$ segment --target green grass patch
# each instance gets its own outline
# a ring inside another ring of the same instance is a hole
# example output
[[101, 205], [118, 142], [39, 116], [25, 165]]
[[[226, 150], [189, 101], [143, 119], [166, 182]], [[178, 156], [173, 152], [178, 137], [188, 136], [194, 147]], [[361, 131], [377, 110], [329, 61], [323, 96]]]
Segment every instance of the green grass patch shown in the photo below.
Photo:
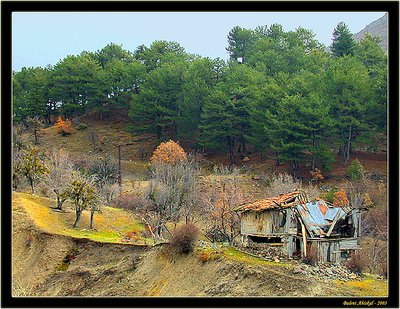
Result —
[[233, 247], [229, 246], [225, 248], [224, 247], [223, 253], [224, 257], [230, 260], [243, 262], [251, 264], [267, 265], [272, 266], [284, 266], [288, 267], [292, 266], [288, 263], [282, 262], [277, 263], [272, 261], [268, 261], [261, 258], [255, 257], [240, 251]]

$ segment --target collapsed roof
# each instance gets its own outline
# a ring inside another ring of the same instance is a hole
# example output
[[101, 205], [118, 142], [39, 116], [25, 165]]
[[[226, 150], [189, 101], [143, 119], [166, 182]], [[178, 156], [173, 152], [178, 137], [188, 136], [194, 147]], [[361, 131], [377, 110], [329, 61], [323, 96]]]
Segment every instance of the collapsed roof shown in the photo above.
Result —
[[298, 190], [277, 196], [241, 205], [234, 210], [241, 213], [249, 211], [254, 212], [277, 210], [290, 208], [295, 209], [294, 213], [300, 218], [300, 222], [305, 225], [308, 232], [311, 237], [327, 237], [331, 235], [333, 228], [337, 222], [343, 220], [352, 213], [353, 209], [349, 207], [335, 207], [330, 203], [306, 193]]

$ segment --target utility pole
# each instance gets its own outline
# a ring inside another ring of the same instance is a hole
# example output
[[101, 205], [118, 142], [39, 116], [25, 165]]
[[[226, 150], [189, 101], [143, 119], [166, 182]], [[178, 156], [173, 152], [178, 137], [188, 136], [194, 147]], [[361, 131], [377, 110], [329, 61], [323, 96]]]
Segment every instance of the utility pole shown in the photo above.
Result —
[[118, 145], [118, 178], [119, 194], [123, 193], [122, 192], [122, 184], [121, 167], [121, 146], [123, 145]]

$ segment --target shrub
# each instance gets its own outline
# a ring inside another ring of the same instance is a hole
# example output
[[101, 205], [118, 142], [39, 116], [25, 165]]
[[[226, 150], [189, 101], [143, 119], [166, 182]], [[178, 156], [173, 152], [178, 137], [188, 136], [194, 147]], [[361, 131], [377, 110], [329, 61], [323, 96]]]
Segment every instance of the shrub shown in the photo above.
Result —
[[359, 160], [357, 159], [356, 159], [352, 161], [347, 170], [349, 178], [354, 181], [355, 180], [359, 180], [362, 178], [363, 174], [363, 168]]
[[72, 122], [69, 120], [68, 119], [64, 121], [62, 120], [61, 116], [59, 116], [55, 124], [56, 129], [57, 127], [57, 132], [62, 135], [65, 136], [72, 134], [73, 132]]
[[134, 210], [138, 210], [142, 209], [146, 206], [147, 202], [145, 198], [139, 195], [131, 193], [126, 193], [128, 194], [122, 194], [117, 197], [113, 202], [114, 207], [132, 211]]
[[209, 260], [210, 255], [206, 252], [201, 252], [201, 253], [199, 257], [200, 261], [204, 262], [203, 263]]
[[323, 199], [328, 202], [332, 204], [334, 203], [334, 198], [335, 194], [337, 191], [337, 189], [335, 188], [330, 188], [328, 192], [323, 195]]
[[213, 167], [213, 171], [215, 175], [222, 176], [239, 176], [241, 173], [241, 169], [235, 166], [228, 166], [221, 164], [220, 165], [216, 165]]
[[188, 160], [187, 159], [187, 155], [181, 146], [177, 143], [171, 140], [167, 141], [169, 142], [162, 142], [156, 149], [153, 153], [152, 157], [150, 159], [151, 163], [154, 164], [160, 163], [173, 164], [179, 163], [179, 162]]
[[216, 260], [220, 258], [221, 258], [221, 252], [215, 251], [206, 251], [204, 250], [200, 252], [199, 257], [200, 261], [203, 263], [210, 261]]
[[345, 190], [341, 189], [334, 194], [333, 203], [335, 207], [344, 207], [349, 206], [349, 201], [347, 197], [347, 194]]
[[310, 172], [312, 179], [313, 182], [318, 182], [324, 179], [324, 175], [323, 177], [321, 170], [317, 168], [315, 168], [314, 171], [310, 171]]
[[351, 271], [355, 273], [361, 274], [364, 269], [366, 268], [367, 264], [367, 263], [366, 259], [361, 251], [357, 250], [350, 254], [350, 258], [346, 261], [345, 266]]
[[75, 127], [77, 130], [83, 130], [87, 129], [88, 125], [86, 123], [82, 123], [82, 122]]
[[187, 254], [193, 250], [193, 247], [195, 242], [198, 238], [199, 232], [199, 230], [195, 225], [191, 224], [186, 224], [179, 227], [174, 231], [170, 242], [172, 246], [177, 252]]
[[38, 187], [38, 191], [40, 195], [41, 196], [49, 198], [52, 196], [52, 191], [50, 187], [45, 184], [39, 184]]

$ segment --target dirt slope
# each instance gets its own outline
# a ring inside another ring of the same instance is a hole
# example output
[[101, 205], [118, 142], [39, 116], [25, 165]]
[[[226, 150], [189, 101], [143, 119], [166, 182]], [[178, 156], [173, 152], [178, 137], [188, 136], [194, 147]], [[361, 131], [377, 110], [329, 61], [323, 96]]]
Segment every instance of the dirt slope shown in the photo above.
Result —
[[65, 236], [48, 234], [37, 229], [23, 208], [18, 207], [13, 210], [13, 295], [18, 296], [34, 295], [39, 296], [330, 296], [335, 295], [339, 296], [362, 295], [367, 291], [382, 295], [387, 287], [385, 282], [369, 282], [367, 287], [363, 281], [353, 285], [332, 281], [324, 281], [293, 274], [292, 267], [272, 263], [266, 264], [249, 263], [245, 261], [223, 256], [219, 259], [202, 263], [197, 252], [186, 255], [173, 254], [168, 246], [147, 247], [95, 242], [83, 239], [76, 239]]

